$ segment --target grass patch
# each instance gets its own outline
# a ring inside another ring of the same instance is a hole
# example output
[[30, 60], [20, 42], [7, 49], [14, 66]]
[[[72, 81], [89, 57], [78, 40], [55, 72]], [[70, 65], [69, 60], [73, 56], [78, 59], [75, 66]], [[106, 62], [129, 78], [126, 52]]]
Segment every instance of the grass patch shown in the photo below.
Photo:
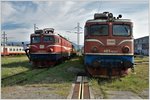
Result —
[[[25, 55], [23, 56], [9, 56], [1, 57], [1, 63], [2, 65], [6, 64], [10, 64], [15, 62], [19, 62], [28, 61], [28, 59]], [[10, 66], [5, 66], [8, 67]]]
[[134, 62], [136, 63], [149, 62], [149, 57], [147, 56], [138, 56], [134, 58]]
[[[48, 69], [49, 68], [36, 69], [27, 71], [26, 73], [22, 75], [14, 76], [14, 77], [10, 79], [11, 78], [4, 80], [6, 81], [2, 81], [2, 89], [7, 88], [11, 83], [11, 85], [28, 86], [34, 88], [35, 86], [36, 90], [39, 86], [40, 87], [44, 89], [43, 87], [45, 87], [49, 90], [40, 90], [34, 91], [41, 94], [42, 95], [52, 94], [56, 94], [61, 96], [65, 98], [67, 97], [70, 91], [72, 84], [72, 83], [75, 79], [77, 73], [75, 73], [67, 69], [71, 68], [75, 68], [80, 70], [84, 70], [82, 63], [79, 57], [77, 57], [70, 60], [66, 61], [65, 61], [61, 64], [55, 66]], [[15, 59], [12, 61], [8, 61], [10, 62], [3, 61], [3, 67], [1, 68], [5, 68], [3, 70], [6, 74], [6, 76], [9, 76], [19, 72], [21, 70], [18, 68], [27, 68], [32, 66], [30, 65], [28, 65], [27, 59], [21, 59], [23, 57], [18, 57], [20, 58], [7, 58], [8, 59]], [[20, 83], [15, 83], [17, 82], [24, 79], [26, 79], [27, 80]], [[44, 70], [46, 70], [39, 74], [35, 74], [41, 71]], [[12, 69], [13, 74], [8, 74]], [[20, 61], [19, 59], [20, 59], [22, 60]], [[3, 76], [4, 78], [4, 73]], [[21, 63], [22, 62], [24, 63]]]
[[[135, 70], [136, 74], [134, 74], [130, 72], [129, 75], [128, 75], [125, 77], [121, 78], [121, 81], [117, 79], [111, 81], [107, 79], [99, 79], [101, 78], [91, 79], [90, 81], [91, 87], [100, 91], [103, 92], [104, 98], [107, 98], [107, 94], [106, 91], [115, 90], [130, 91], [131, 91], [140, 95], [140, 93], [144, 90], [149, 88], [149, 66], [148, 64], [144, 64], [142, 65], [137, 65], [135, 66]], [[148, 58], [144, 58], [144, 61], [148, 61]], [[138, 58], [138, 60], [142, 60], [140, 59]]]
[[28, 60], [29, 59], [25, 56], [14, 56], [16, 57], [12, 56], [14, 57], [8, 56], [10, 57], [2, 57], [1, 62], [2, 66], [1, 64], [1, 77], [4, 78], [9, 76], [14, 75], [18, 73], [20, 73], [31, 69], [31, 65], [29, 65]]
[[17, 75], [18, 76], [13, 76], [10, 78], [6, 79], [2, 81], [2, 87], [8, 86], [11, 85], [15, 85], [19, 83], [19, 82], [22, 83], [19, 81], [29, 80], [27, 79], [32, 79], [32, 77], [33, 77], [37, 74], [41, 72], [45, 71], [45, 69], [40, 70], [42, 69], [36, 69], [34, 70], [26, 71], [25, 73]]
[[84, 70], [83, 67], [84, 66], [80, 63], [79, 58], [74, 58], [74, 59], [67, 61], [66, 61], [61, 64], [60, 64], [48, 69], [48, 70], [41, 74], [35, 76], [31, 79], [30, 79], [23, 84], [31, 84], [36, 82], [37, 83], [52, 83], [67, 82], [71, 82], [75, 79], [76, 73], [70, 72], [68, 70], [70, 67], [79, 69]]
[[[2, 81], [2, 86], [8, 86], [11, 82], [13, 85], [17, 85], [15, 83], [19, 81], [20, 80], [26, 79], [27, 80], [19, 84], [22, 85], [30, 84], [41, 83], [47, 84], [53, 83], [70, 82], [74, 81], [75, 77], [77, 73], [73, 73], [73, 72], [67, 70], [70, 68], [70, 67], [79, 69], [84, 70], [79, 58], [77, 57], [73, 59], [66, 61], [63, 62], [63, 63], [50, 68], [35, 69], [31, 71], [32, 66], [28, 64], [27, 59], [24, 55], [24, 57], [6, 57], [2, 59], [3, 64], [2, 65], [2, 78], [10, 76], [18, 73], [25, 72], [25, 74], [21, 74], [5, 80], [6, 81]], [[38, 73], [43, 70], [45, 70], [45, 71], [39, 74], [35, 74]]]

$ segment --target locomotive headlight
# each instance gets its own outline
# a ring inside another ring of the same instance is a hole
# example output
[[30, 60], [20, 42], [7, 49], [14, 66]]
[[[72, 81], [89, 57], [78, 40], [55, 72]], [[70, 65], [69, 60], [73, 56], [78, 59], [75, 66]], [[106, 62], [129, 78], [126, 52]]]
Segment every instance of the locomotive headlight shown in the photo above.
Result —
[[128, 46], [124, 46], [122, 49], [123, 54], [124, 53], [128, 53], [130, 49], [129, 48]]
[[98, 48], [96, 47], [94, 47], [90, 50], [95, 53], [98, 52]]
[[53, 48], [50, 48], [50, 52], [53, 52]]

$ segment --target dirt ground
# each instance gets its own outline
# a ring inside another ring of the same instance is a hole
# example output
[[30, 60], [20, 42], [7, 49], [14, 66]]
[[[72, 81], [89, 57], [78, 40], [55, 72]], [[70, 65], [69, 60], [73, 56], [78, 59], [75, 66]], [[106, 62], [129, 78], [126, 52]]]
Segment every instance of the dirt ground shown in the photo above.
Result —
[[103, 95], [102, 91], [92, 90], [92, 92], [94, 96], [95, 99], [105, 99], [103, 98], [107, 99], [105, 98], [110, 99], [149, 99], [149, 89], [145, 89], [144, 91], [141, 91], [141, 94], [137, 94], [130, 91], [106, 91], [105, 95]]
[[[37, 86], [32, 85], [28, 85], [26, 86], [19, 86], [5, 87], [1, 89], [2, 91], [2, 99], [67, 99], [67, 95], [68, 96], [70, 91], [66, 92], [65, 91], [64, 93], [62, 88], [56, 88], [53, 86], [35, 85]], [[94, 97], [94, 99], [103, 99], [105, 96], [105, 98], [110, 99], [148, 99], [149, 97], [149, 89], [145, 89], [144, 91], [143, 92], [142, 90], [140, 95], [134, 93], [130, 91], [107, 91], [104, 97], [104, 95], [103, 96], [101, 91], [96, 91], [92, 89], [92, 93]], [[69, 87], [65, 87], [69, 90], [71, 89], [70, 85]]]
[[68, 97], [64, 95], [65, 94], [59, 95], [58, 91], [59, 93], [59, 90], [55, 88], [49, 87], [44, 87], [38, 86], [40, 87], [36, 86], [37, 87], [31, 86], [15, 86], [11, 87], [7, 87], [0, 89], [2, 90], [2, 94], [0, 95], [2, 95], [2, 99], [64, 99]]

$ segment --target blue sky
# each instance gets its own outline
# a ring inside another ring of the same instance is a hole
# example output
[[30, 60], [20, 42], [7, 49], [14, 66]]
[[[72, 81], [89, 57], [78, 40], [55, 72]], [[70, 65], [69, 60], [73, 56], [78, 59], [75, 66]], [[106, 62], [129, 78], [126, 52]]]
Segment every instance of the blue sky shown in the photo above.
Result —
[[[76, 43], [77, 42], [75, 33], [69, 33], [65, 31], [69, 31], [74, 32], [77, 30], [73, 28], [76, 27], [77, 23], [79, 22], [82, 29], [82, 33], [84, 28], [85, 21], [89, 19], [93, 19], [93, 17], [94, 13], [107, 11], [112, 12], [116, 17], [120, 14], [122, 14], [124, 19], [125, 18], [130, 19], [133, 21], [134, 25], [134, 38], [137, 38], [149, 35], [148, 26], [149, 6], [149, 1], [147, 0], [101, 0], [97, 1], [91, 0], [90, 1], [84, 0], [65, 0], [67, 1], [58, 0], [60, 1], [52, 0], [48, 1], [2, 1], [1, 4], [1, 30], [6, 32], [8, 37], [14, 37], [12, 38], [8, 38], [8, 41], [29, 41], [30, 37], [30, 34], [33, 33], [33, 24], [36, 24], [38, 28], [52, 27], [55, 28], [55, 31], [69, 39], [71, 41]], [[80, 44], [83, 44], [84, 37], [83, 33], [80, 36]]]

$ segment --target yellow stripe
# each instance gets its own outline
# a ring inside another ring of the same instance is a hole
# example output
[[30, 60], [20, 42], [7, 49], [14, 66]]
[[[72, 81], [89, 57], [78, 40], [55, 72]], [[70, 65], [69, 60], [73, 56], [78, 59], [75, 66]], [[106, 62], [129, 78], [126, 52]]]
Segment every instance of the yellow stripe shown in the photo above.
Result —
[[80, 99], [84, 99], [84, 94], [83, 96], [84, 92], [84, 82], [82, 82], [82, 98]]
[[78, 99], [80, 99], [81, 89], [81, 83], [80, 81], [79, 92]]

